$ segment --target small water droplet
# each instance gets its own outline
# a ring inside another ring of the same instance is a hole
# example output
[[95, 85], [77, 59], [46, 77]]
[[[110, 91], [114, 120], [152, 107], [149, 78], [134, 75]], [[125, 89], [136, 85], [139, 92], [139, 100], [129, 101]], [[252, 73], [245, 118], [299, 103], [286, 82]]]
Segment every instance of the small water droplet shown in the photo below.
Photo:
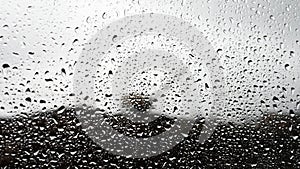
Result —
[[290, 69], [291, 69], [289, 64], [285, 64], [284, 66], [285, 70], [290, 71]]
[[105, 19], [107, 18], [107, 13], [105, 11], [102, 15], [102, 18]]
[[10, 65], [5, 63], [5, 64], [2, 65], [3, 68], [9, 68], [10, 66]]
[[117, 40], [118, 35], [117, 37], [117, 35], [113, 35], [112, 40], [114, 42], [118, 41]]

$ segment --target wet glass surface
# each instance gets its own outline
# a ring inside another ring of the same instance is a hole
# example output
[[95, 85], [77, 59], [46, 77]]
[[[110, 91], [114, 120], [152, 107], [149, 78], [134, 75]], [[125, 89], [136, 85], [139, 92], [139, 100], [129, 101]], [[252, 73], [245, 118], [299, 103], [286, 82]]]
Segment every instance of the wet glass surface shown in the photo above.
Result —
[[2, 1], [0, 11], [0, 168], [289, 168], [300, 168], [300, 24], [300, 6], [297, 0], [283, 1], [279, 0], [269, 1], [260, 0], [206, 1], [187, 0], [177, 1], [160, 0], [148, 1], [141, 0], [125, 1], [36, 1]]

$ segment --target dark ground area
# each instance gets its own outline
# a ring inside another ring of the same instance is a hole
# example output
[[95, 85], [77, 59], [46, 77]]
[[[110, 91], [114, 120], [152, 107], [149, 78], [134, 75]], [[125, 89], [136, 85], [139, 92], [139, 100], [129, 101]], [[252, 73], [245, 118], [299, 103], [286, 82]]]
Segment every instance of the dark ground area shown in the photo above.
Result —
[[[171, 150], [158, 156], [152, 157], [145, 159], [134, 159], [112, 155], [95, 144], [84, 132], [75, 114], [75, 110], [63, 110], [37, 114], [29, 117], [21, 117], [13, 119], [0, 119], [0, 168], [284, 168], [293, 169], [300, 168], [300, 116], [267, 115], [262, 118], [259, 124], [247, 125], [223, 124], [218, 126], [215, 132], [205, 144], [201, 144], [196, 141], [202, 126], [200, 121], [197, 122], [187, 138]], [[165, 127], [170, 127], [165, 124], [168, 119], [161, 118], [159, 123]], [[130, 126], [130, 122], [123, 119], [120, 125]], [[119, 123], [114, 119], [109, 119], [114, 123]], [[148, 130], [152, 130], [145, 126]]]

